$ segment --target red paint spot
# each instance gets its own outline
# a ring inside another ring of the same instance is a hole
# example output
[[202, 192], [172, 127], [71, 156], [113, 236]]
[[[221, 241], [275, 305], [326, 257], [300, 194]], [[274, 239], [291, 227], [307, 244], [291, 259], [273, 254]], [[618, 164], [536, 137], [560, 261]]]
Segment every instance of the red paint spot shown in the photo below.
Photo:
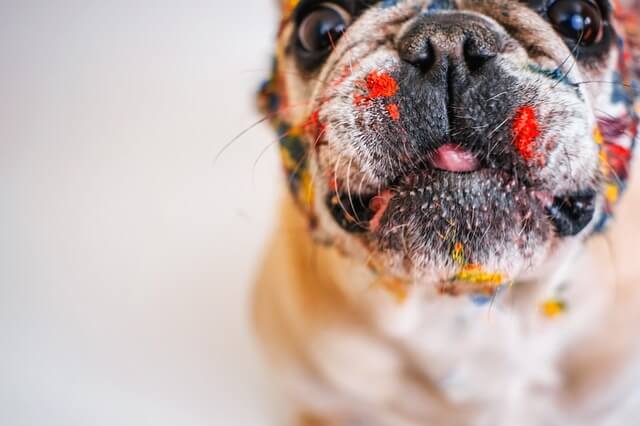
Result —
[[616, 144], [606, 143], [605, 148], [607, 155], [607, 164], [610, 170], [609, 171], [614, 174], [617, 178], [625, 180], [628, 177], [631, 158], [631, 152], [630, 150]]
[[324, 132], [325, 125], [321, 122], [319, 116], [319, 110], [316, 110], [308, 117], [304, 125], [305, 131], [313, 137], [318, 138], [320, 134]]
[[367, 95], [362, 95], [356, 96], [354, 100], [356, 104], [359, 104], [370, 101], [375, 99], [392, 97], [396, 95], [398, 90], [398, 85], [396, 80], [386, 72], [379, 73], [374, 70], [368, 74], [364, 82], [368, 92]]
[[530, 106], [523, 106], [516, 112], [513, 123], [513, 131], [515, 136], [514, 145], [522, 157], [527, 161], [533, 160], [536, 156], [535, 147], [535, 142], [540, 133], [539, 125], [536, 116], [536, 112], [534, 108]]
[[400, 112], [397, 104], [390, 104], [387, 106], [387, 110], [394, 121], [398, 121], [400, 118]]
[[336, 176], [330, 176], [328, 182], [328, 189], [332, 192], [336, 192], [338, 191], [340, 186]]
[[387, 97], [391, 97], [396, 95], [398, 88], [396, 80], [387, 73], [379, 73], [376, 71], [372, 71], [367, 77], [367, 87], [369, 91], [369, 96], [372, 98]]
[[369, 208], [374, 212], [374, 217], [370, 220], [369, 225], [370, 230], [373, 232], [377, 231], [380, 227], [381, 221], [394, 195], [391, 191], [387, 190], [372, 199], [369, 204]]

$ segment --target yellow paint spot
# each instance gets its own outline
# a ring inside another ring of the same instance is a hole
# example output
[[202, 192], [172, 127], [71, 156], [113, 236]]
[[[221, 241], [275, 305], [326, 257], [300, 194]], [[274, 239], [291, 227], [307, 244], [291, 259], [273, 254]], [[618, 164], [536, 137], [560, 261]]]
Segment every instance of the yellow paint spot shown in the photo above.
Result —
[[608, 202], [612, 204], [618, 203], [617, 202], [619, 198], [619, 188], [614, 184], [610, 184], [606, 186], [605, 192], [605, 196]]
[[289, 129], [288, 136], [291, 137], [297, 137], [303, 134], [303, 127], [301, 126], [294, 126]]
[[452, 258], [455, 262], [459, 264], [463, 264], [465, 259], [464, 258], [464, 246], [462, 243], [458, 242], [459, 243], [456, 243], [452, 252]]
[[292, 171], [296, 169], [298, 166], [296, 162], [291, 156], [288, 150], [284, 148], [281, 148], [280, 151], [282, 161], [284, 166], [286, 170]]
[[466, 265], [455, 277], [456, 280], [482, 285], [490, 285], [501, 286], [505, 281], [505, 276], [500, 273], [494, 273], [485, 271], [480, 265]]
[[544, 316], [551, 319], [555, 318], [565, 313], [567, 308], [566, 303], [557, 299], [550, 299], [542, 303], [541, 307], [541, 311]]
[[600, 129], [599, 128], [595, 128], [597, 129], [594, 129], [593, 136], [595, 142], [599, 145], [603, 145], [604, 141], [604, 138]]
[[301, 204], [306, 207], [310, 209], [313, 207], [314, 197], [314, 193], [313, 180], [311, 174], [308, 170], [305, 170], [302, 175], [301, 180], [301, 188], [299, 196]]
[[292, 11], [296, 8], [299, 3], [299, 0], [282, 0], [282, 7], [285, 18], [289, 16]]

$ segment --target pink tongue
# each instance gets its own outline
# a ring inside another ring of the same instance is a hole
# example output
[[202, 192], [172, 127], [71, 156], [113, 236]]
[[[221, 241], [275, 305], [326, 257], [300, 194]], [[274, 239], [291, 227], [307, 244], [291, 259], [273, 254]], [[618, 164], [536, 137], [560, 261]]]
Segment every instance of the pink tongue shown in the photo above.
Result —
[[446, 144], [437, 149], [430, 160], [431, 166], [438, 169], [453, 172], [470, 172], [477, 171], [480, 167], [479, 161], [471, 152], [453, 144]]

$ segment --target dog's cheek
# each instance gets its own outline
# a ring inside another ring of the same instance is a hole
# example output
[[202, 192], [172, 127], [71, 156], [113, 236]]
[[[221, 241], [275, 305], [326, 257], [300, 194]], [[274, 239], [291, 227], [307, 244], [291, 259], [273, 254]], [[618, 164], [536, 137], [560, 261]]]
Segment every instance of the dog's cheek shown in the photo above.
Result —
[[640, 78], [640, 0], [620, 0], [619, 5], [615, 12], [617, 30], [624, 40], [628, 65], [635, 79]]
[[595, 120], [586, 99], [578, 99], [574, 96], [556, 91], [554, 98], [538, 103], [538, 112], [540, 116], [540, 125], [544, 130], [544, 136], [539, 142], [545, 152], [545, 160], [539, 176], [554, 193], [568, 193], [591, 188], [596, 180], [600, 170], [599, 163], [599, 154], [600, 148], [594, 138], [596, 127]]
[[513, 82], [509, 91], [512, 109], [509, 113], [513, 118], [507, 133], [503, 137], [507, 143], [512, 143], [515, 154], [525, 163], [533, 181], [542, 183], [544, 189], [555, 193], [570, 192], [590, 188], [600, 172], [599, 147], [594, 137], [597, 126], [596, 118], [593, 112], [594, 104], [583, 88], [571, 83], [573, 79], [582, 79], [581, 73], [576, 70], [560, 79], [552, 79], [547, 71], [535, 62], [530, 62], [524, 66], [513, 61], [502, 61], [501, 72]]
[[[333, 75], [327, 76], [330, 82], [320, 95], [321, 102], [318, 108], [318, 116], [324, 130], [323, 144], [318, 151], [321, 166], [340, 180], [348, 179], [347, 173], [351, 173], [352, 183], [366, 182], [369, 186], [382, 184], [398, 170], [399, 165], [397, 159], [391, 153], [396, 151], [392, 145], [397, 142], [383, 131], [389, 126], [394, 127], [396, 136], [399, 131], [397, 116], [400, 112], [397, 108], [396, 87], [386, 87], [382, 82], [395, 86], [397, 82], [392, 75], [398, 66], [397, 53], [386, 48], [382, 48], [359, 61], [353, 68], [348, 64], [338, 64]], [[348, 73], [343, 73], [340, 69], [346, 69]], [[364, 191], [372, 188], [363, 187]]]

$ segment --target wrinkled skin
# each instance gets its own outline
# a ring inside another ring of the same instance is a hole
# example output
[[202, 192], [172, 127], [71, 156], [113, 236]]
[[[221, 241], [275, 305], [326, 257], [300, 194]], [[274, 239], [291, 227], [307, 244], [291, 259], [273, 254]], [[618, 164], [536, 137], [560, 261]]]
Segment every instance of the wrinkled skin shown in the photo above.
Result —
[[[591, 234], [608, 208], [604, 194], [610, 167], [602, 159], [601, 123], [613, 117], [615, 122], [632, 121], [611, 139], [630, 150], [635, 125], [631, 99], [619, 99], [620, 86], [608, 83], [620, 81], [622, 51], [617, 40], [625, 35], [613, 11], [604, 11], [608, 25], [596, 47], [580, 49], [567, 42], [550, 23], [539, 2], [495, 1], [446, 1], [410, 0], [386, 3], [345, 1], [353, 15], [351, 23], [326, 57], [312, 64], [298, 53], [298, 19], [313, 2], [303, 2], [285, 19], [279, 38], [277, 89], [281, 102], [277, 115], [282, 121], [305, 129], [301, 137], [308, 152], [299, 161], [309, 168], [315, 198], [310, 213], [317, 239], [331, 242], [353, 257], [372, 259], [378, 270], [432, 283], [460, 281], [460, 271], [469, 265], [499, 278], [494, 284], [504, 284], [546, 269], [547, 263]], [[463, 173], [438, 166], [441, 147], [454, 147], [473, 157], [473, 167]], [[613, 6], [603, 1], [603, 10]]]

